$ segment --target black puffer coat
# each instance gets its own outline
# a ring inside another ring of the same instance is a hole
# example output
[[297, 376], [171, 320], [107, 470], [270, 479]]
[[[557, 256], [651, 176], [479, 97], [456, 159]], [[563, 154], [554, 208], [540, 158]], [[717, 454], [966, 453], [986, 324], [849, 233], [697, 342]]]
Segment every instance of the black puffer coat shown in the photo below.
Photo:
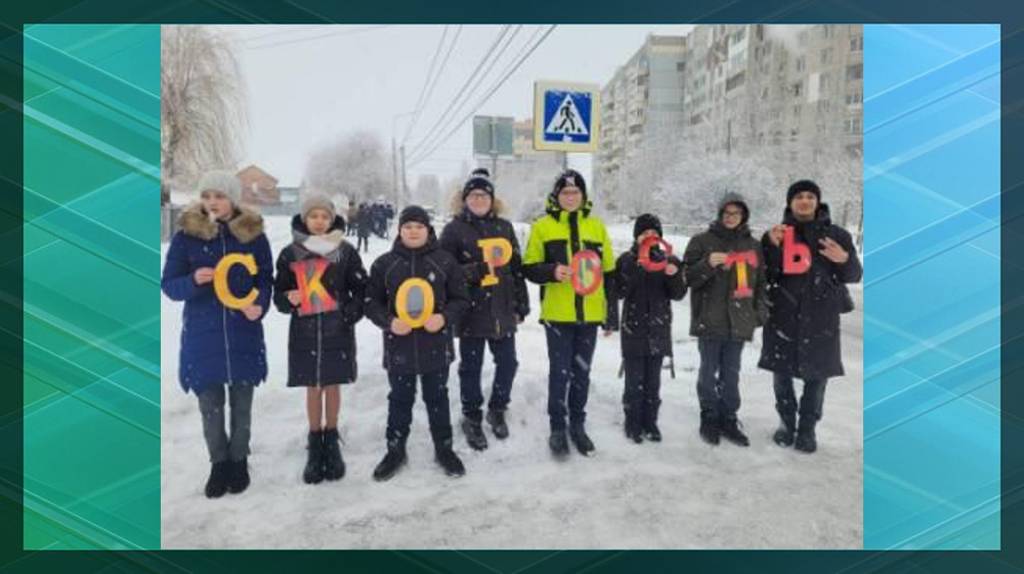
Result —
[[[441, 235], [441, 247], [455, 258], [465, 273], [471, 304], [469, 311], [455, 333], [461, 337], [501, 338], [514, 333], [519, 320], [529, 314], [529, 299], [522, 268], [521, 253], [512, 223], [492, 213], [484, 217], [475, 216], [468, 209], [464, 210], [446, 225]], [[499, 280], [497, 285], [483, 287], [479, 284], [489, 270], [477, 241], [496, 237], [507, 239], [513, 247], [513, 255], [508, 264], [495, 270]]]
[[[777, 373], [804, 379], [821, 379], [843, 375], [839, 317], [847, 294], [844, 283], [856, 283], [862, 278], [862, 268], [850, 235], [846, 230], [831, 223], [828, 205], [820, 204], [815, 220], [806, 223], [798, 222], [787, 207], [782, 223], [794, 226], [796, 240], [809, 246], [812, 257], [811, 267], [806, 273], [797, 275], [782, 274], [782, 247], [775, 247], [767, 232], [762, 239], [766, 262], [770, 310], [769, 319], [763, 331], [763, 344], [759, 367]], [[819, 239], [830, 237], [849, 254], [849, 259], [842, 265], [834, 263], [820, 254]]]
[[[683, 265], [676, 257], [669, 257], [669, 261], [680, 269], [674, 276], [666, 275], [664, 271], [649, 272], [638, 264], [638, 246], [634, 244], [631, 250], [619, 255], [616, 265], [615, 297], [623, 301], [620, 326], [621, 330], [621, 345], [623, 357], [638, 357], [656, 355], [672, 356], [672, 343], [671, 330], [672, 318], [671, 301], [681, 300], [686, 294], [687, 288], [684, 280]], [[652, 260], [664, 260], [664, 254], [655, 250], [651, 256]]]
[[[447, 369], [454, 357], [453, 332], [470, 306], [463, 272], [453, 257], [441, 248], [432, 230], [427, 244], [417, 249], [409, 249], [402, 244], [400, 237], [396, 238], [392, 250], [375, 260], [371, 268], [365, 308], [367, 316], [383, 330], [384, 347], [383, 364], [387, 372], [395, 374], [420, 374]], [[434, 292], [434, 312], [445, 316], [445, 327], [437, 333], [430, 333], [424, 328], [416, 328], [409, 335], [399, 336], [391, 333], [391, 322], [396, 316], [395, 303], [398, 290], [404, 281], [413, 277], [425, 278]]]
[[[352, 383], [357, 377], [356, 346], [354, 326], [362, 317], [367, 276], [358, 252], [340, 236], [344, 228], [343, 220], [337, 216], [324, 243], [334, 245], [333, 249], [317, 246], [319, 253], [311, 249], [310, 234], [300, 216], [296, 215], [292, 221], [293, 243], [282, 249], [277, 259], [273, 301], [278, 310], [291, 315], [289, 333], [288, 386], [308, 386]], [[287, 298], [287, 291], [298, 289], [296, 277], [290, 267], [293, 262], [318, 258], [327, 259], [328, 265], [321, 280], [328, 293], [338, 302], [339, 310], [302, 317]]]

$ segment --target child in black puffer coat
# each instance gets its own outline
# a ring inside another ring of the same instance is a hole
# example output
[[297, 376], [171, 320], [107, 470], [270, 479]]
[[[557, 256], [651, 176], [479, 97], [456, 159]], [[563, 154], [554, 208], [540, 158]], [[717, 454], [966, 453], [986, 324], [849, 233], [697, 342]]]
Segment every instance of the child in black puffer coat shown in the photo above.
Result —
[[308, 456], [303, 478], [306, 483], [314, 484], [324, 480], [338, 480], [344, 475], [345, 467], [340, 450], [337, 426], [340, 408], [340, 385], [355, 382], [357, 373], [354, 325], [362, 318], [367, 276], [357, 250], [344, 240], [345, 222], [335, 211], [333, 203], [322, 195], [313, 195], [303, 202], [302, 212], [294, 217], [292, 223], [293, 242], [282, 250], [277, 261], [274, 302], [280, 312], [290, 314], [288, 387], [306, 387], [307, 416], [309, 421]]

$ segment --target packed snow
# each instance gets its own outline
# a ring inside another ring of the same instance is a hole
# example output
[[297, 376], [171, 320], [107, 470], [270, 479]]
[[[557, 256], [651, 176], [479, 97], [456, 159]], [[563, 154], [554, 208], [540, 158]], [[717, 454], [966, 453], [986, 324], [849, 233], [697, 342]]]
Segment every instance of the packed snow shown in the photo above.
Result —
[[[435, 463], [422, 400], [418, 400], [408, 447], [409, 463], [390, 482], [374, 483], [370, 473], [383, 455], [388, 386], [380, 360], [381, 331], [365, 318], [357, 327], [360, 380], [342, 388], [341, 433], [347, 474], [341, 481], [307, 485], [302, 482], [307, 430], [304, 389], [286, 388], [288, 317], [272, 309], [264, 321], [270, 376], [254, 395], [250, 467], [253, 482], [246, 492], [208, 501], [202, 491], [209, 469], [196, 398], [183, 393], [177, 381], [181, 305], [162, 296], [162, 544], [163, 548], [560, 549], [597, 548], [862, 548], [862, 290], [852, 289], [858, 309], [842, 317], [845, 377], [830, 380], [818, 433], [819, 451], [811, 456], [775, 445], [770, 438], [777, 424], [770, 373], [756, 369], [761, 334], [744, 349], [741, 381], [742, 405], [739, 414], [752, 446], [707, 445], [698, 438], [699, 411], [695, 386], [699, 361], [696, 340], [689, 336], [689, 297], [674, 305], [675, 380], [665, 371], [662, 382], [661, 443], [634, 444], [624, 437], [618, 336], [600, 337], [592, 371], [587, 428], [598, 449], [589, 459], [573, 451], [566, 461], [553, 460], [548, 448], [546, 343], [538, 317], [537, 285], [530, 285], [533, 314], [521, 327], [517, 340], [520, 365], [508, 414], [510, 438], [499, 442], [484, 424], [490, 448], [480, 453], [469, 448], [459, 427], [460, 409], [456, 363], [451, 366], [448, 386], [457, 452], [468, 467], [466, 477], [449, 479]], [[267, 233], [275, 254], [291, 240], [287, 216], [267, 217]], [[609, 226], [617, 254], [631, 244], [631, 223]], [[365, 266], [390, 247], [390, 242], [372, 237]], [[489, 396], [493, 365], [484, 362], [485, 397]], [[665, 237], [681, 255], [687, 238], [669, 235]], [[524, 245], [527, 225], [517, 224]]]

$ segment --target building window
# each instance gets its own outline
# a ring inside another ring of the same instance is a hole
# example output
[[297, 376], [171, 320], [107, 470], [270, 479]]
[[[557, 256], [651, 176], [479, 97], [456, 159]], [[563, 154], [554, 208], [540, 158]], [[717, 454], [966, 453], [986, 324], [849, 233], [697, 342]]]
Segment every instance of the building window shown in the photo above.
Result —
[[793, 116], [795, 117], [799, 117], [801, 113], [801, 105], [798, 104], [793, 106]]
[[822, 49], [820, 54], [821, 60], [821, 64], [830, 64], [832, 57], [832, 47]]
[[792, 89], [794, 97], [800, 97], [802, 94], [802, 82], [797, 82], [792, 85]]
[[826, 99], [817, 101], [817, 112], [828, 112], [830, 109], [830, 101]]
[[860, 91], [856, 92], [850, 93], [846, 95], [846, 103], [851, 106], [858, 105], [862, 103], [862, 95]]
[[847, 81], [858, 80], [863, 79], [863, 65], [861, 62], [856, 64], [852, 64], [847, 66], [846, 73], [846, 77]]
[[769, 87], [763, 87], [761, 93], [760, 98], [761, 100], [765, 100], [769, 98], [770, 91]]
[[806, 60], [804, 56], [800, 56], [795, 60], [796, 72], [804, 72], [806, 65]]
[[861, 119], [859, 115], [857, 116], [852, 116], [846, 120], [846, 130], [848, 134], [855, 135], [861, 135]]
[[863, 36], [855, 36], [850, 38], [850, 52], [861, 52], [863, 49]]
[[823, 25], [822, 28], [822, 37], [825, 38], [829, 38], [833, 36], [833, 27], [829, 25]]
[[676, 66], [676, 70], [679, 72], [684, 72], [686, 67], [686, 63], [684, 62], [677, 62]]
[[819, 93], [825, 94], [829, 92], [831, 87], [831, 77], [829, 73], [822, 73], [819, 77]]

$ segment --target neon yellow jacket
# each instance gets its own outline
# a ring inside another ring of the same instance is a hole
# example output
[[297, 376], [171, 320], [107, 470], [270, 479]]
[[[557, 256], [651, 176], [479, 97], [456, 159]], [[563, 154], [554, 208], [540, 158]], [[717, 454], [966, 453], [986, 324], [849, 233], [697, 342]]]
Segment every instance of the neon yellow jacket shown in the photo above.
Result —
[[[560, 323], [593, 323], [604, 324], [610, 328], [617, 328], [617, 317], [613, 298], [606, 297], [606, 291], [613, 292], [608, 285], [614, 278], [615, 259], [610, 239], [603, 222], [595, 216], [590, 215], [591, 202], [587, 201], [579, 211], [568, 213], [556, 207], [549, 198], [547, 214], [536, 220], [532, 225], [523, 262], [525, 276], [531, 281], [542, 285], [541, 294], [542, 301], [540, 319], [547, 322]], [[583, 250], [593, 250], [599, 255], [604, 276], [603, 286], [590, 295], [580, 296], [575, 292], [570, 281], [556, 283], [553, 272], [558, 264], [569, 265], [574, 254]]]

